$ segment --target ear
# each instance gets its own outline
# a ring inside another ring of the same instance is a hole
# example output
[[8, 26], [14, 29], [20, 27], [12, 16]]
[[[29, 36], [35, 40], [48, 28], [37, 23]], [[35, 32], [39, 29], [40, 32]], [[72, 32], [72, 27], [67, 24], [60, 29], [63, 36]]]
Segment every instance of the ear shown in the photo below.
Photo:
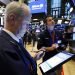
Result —
[[13, 13], [12, 13], [8, 15], [9, 20], [14, 21], [16, 17], [17, 16]]

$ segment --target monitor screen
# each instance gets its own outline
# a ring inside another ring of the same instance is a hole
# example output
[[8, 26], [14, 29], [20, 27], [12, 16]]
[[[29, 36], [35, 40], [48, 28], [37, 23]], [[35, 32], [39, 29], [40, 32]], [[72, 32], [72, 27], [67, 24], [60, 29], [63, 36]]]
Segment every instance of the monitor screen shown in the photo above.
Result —
[[43, 73], [47, 73], [46, 72], [51, 70], [65, 61], [72, 57], [74, 54], [68, 53], [70, 52], [63, 51], [57, 54], [51, 58], [44, 62], [39, 65], [41, 69], [43, 72]]
[[47, 13], [47, 1], [45, 0], [35, 0], [37, 1], [33, 1], [29, 3], [29, 6], [32, 14], [37, 13]]
[[62, 22], [62, 20], [58, 20], [57, 23], [57, 24], [61, 24]]

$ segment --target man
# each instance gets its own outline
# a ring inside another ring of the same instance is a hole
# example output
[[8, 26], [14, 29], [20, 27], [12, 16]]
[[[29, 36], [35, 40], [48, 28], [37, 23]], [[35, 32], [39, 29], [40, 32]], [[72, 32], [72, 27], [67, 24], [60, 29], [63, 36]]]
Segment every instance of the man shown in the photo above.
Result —
[[[5, 21], [4, 27], [0, 32], [0, 75], [37, 75], [37, 69], [35, 61], [33, 59], [29, 54], [24, 48], [22, 44], [22, 43], [18, 40], [22, 38], [26, 31], [26, 27], [28, 23], [30, 20], [31, 16], [30, 11], [27, 5], [22, 3], [23, 4], [19, 4], [19, 3], [14, 1], [14, 2], [9, 3], [6, 8], [5, 15], [5, 19], [4, 23]], [[39, 59], [38, 53], [35, 57], [36, 59]], [[37, 57], [38, 55], [38, 58]]]
[[43, 61], [45, 61], [49, 58], [56, 54], [57, 53], [56, 49], [56, 45], [55, 42], [56, 44], [56, 39], [54, 29], [54, 24], [55, 26], [53, 18], [51, 16], [47, 16], [46, 20], [45, 21], [46, 26], [46, 30], [44, 30], [44, 32], [39, 35], [39, 40], [38, 41], [37, 48], [39, 49], [43, 47], [45, 48], [47, 52], [46, 53], [43, 59]]
[[[43, 61], [45, 61], [53, 56], [59, 52], [56, 50], [58, 45], [56, 44], [59, 39], [62, 39], [60, 38], [56, 35], [56, 34], [54, 30], [54, 27], [55, 23], [52, 17], [51, 16], [47, 16], [45, 20], [46, 27], [46, 31], [45, 29], [44, 32], [39, 35], [38, 44], [37, 42], [37, 47], [38, 49], [42, 48], [43, 49], [44, 48], [46, 50], [45, 55], [43, 58]], [[50, 73], [52, 74], [48, 74], [51, 75], [57, 75], [53, 73]]]

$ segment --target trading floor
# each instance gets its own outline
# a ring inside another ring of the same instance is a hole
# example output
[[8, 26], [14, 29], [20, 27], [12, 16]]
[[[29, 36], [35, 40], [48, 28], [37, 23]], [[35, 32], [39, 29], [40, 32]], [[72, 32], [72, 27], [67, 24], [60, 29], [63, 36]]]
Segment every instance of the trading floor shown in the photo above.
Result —
[[[63, 73], [61, 75], [75, 75], [75, 60], [71, 60], [63, 65]], [[26, 45], [26, 48], [33, 57], [35, 55], [35, 51], [37, 51], [36, 45], [37, 46], [37, 43], [35, 44], [35, 47], [32, 47], [32, 44], [29, 45]], [[38, 69], [38, 75], [42, 75], [41, 72], [38, 66], [37, 66]], [[37, 64], [40, 64], [42, 62], [42, 59], [41, 59], [37, 61]], [[65, 73], [63, 74], [63, 73]]]

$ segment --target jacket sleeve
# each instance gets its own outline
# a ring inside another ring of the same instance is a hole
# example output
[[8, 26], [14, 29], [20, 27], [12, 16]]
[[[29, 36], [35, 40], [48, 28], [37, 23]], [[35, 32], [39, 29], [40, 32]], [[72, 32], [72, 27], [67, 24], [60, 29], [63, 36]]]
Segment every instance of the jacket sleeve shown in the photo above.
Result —
[[17, 53], [13, 52], [5, 51], [1, 51], [0, 49], [0, 75], [22, 75], [26, 74], [25, 70], [26, 71], [24, 63], [22, 61]]

